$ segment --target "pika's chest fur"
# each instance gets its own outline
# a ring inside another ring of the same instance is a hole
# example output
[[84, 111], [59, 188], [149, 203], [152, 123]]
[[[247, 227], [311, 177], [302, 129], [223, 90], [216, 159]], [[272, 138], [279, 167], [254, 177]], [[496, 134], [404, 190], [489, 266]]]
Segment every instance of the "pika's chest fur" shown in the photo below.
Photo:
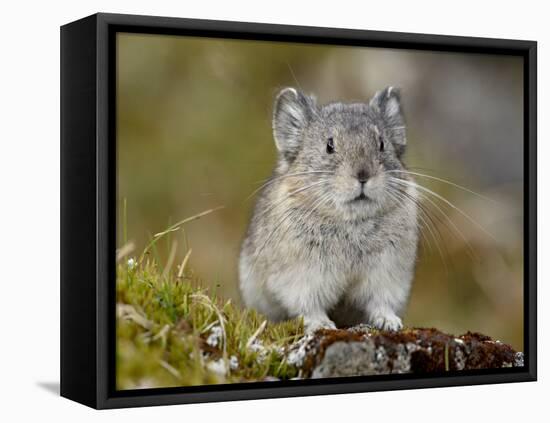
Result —
[[361, 273], [368, 266], [368, 262], [387, 249], [395, 248], [404, 230], [403, 220], [407, 218], [395, 212], [373, 218], [367, 218], [348, 221], [325, 218], [315, 215], [310, 216], [306, 221], [290, 218], [280, 240], [274, 246], [270, 254], [272, 259], [277, 256], [282, 259], [278, 262], [290, 267], [295, 264], [305, 264], [330, 273], [336, 272], [349, 278]]

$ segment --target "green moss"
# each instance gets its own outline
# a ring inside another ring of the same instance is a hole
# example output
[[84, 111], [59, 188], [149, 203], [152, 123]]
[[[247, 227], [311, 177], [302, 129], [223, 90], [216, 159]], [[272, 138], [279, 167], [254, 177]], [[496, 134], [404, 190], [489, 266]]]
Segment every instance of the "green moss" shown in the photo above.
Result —
[[303, 324], [299, 319], [275, 324], [265, 322], [265, 318], [254, 311], [241, 309], [202, 288], [199, 280], [189, 271], [180, 278], [172, 272], [162, 272], [154, 260], [146, 257], [141, 261], [119, 264], [117, 270], [117, 389], [198, 385], [265, 380], [267, 376], [282, 379], [294, 378], [298, 372], [295, 367], [285, 362], [282, 352], [289, 345], [303, 335]]

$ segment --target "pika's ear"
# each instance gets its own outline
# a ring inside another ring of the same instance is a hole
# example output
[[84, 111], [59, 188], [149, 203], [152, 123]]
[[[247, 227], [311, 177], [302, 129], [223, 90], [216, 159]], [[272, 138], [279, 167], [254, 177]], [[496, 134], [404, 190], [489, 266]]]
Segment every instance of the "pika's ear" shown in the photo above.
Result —
[[305, 95], [293, 88], [284, 88], [277, 96], [274, 103], [273, 120], [272, 124], [275, 142], [278, 150], [288, 162], [292, 161], [298, 153], [300, 146], [303, 132], [313, 117], [315, 106], [315, 99]]
[[381, 121], [380, 128], [388, 139], [392, 142], [399, 156], [404, 152], [407, 142], [405, 128], [405, 121], [402, 110], [400, 90], [390, 86], [376, 93], [374, 97], [370, 100], [369, 104], [371, 108]]

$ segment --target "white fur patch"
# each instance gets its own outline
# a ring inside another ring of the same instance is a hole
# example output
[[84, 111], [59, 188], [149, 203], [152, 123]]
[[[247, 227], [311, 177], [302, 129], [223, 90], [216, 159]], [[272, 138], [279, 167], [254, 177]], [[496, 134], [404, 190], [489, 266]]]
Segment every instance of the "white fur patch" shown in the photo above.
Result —
[[391, 117], [397, 115], [399, 112], [399, 105], [398, 101], [394, 98], [390, 98], [387, 103], [386, 106], [386, 112], [387, 116]]

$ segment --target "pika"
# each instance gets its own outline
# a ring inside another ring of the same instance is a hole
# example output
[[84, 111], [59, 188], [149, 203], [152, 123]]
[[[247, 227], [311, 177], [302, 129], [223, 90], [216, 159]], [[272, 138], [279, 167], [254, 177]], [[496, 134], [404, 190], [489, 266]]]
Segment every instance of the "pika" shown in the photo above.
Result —
[[417, 200], [418, 194], [402, 160], [407, 144], [400, 92], [397, 88], [389, 87], [376, 93], [370, 101], [363, 103], [333, 103], [318, 105], [315, 98], [291, 87], [283, 89], [275, 98], [272, 125], [278, 157], [274, 173], [259, 193], [240, 253], [239, 276], [241, 295], [246, 306], [257, 310], [273, 321], [302, 316], [307, 331], [366, 323], [384, 330], [402, 329], [401, 317], [407, 302], [414, 275], [419, 234]]

